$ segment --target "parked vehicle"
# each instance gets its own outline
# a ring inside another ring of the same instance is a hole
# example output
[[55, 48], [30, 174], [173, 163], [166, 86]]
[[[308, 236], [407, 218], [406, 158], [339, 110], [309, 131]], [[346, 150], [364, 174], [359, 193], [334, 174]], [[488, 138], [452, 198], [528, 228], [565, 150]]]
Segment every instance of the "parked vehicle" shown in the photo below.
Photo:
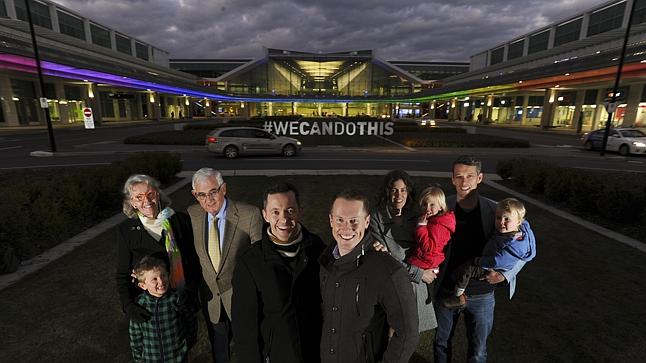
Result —
[[[639, 129], [633, 128], [611, 128], [608, 135], [606, 150], [618, 152], [620, 155], [639, 154], [646, 154], [646, 134]], [[584, 134], [581, 138], [583, 145], [586, 150], [600, 150], [602, 146], [605, 129], [601, 129]]]
[[301, 149], [301, 141], [289, 137], [277, 136], [262, 129], [253, 127], [227, 127], [213, 130], [207, 135], [205, 143], [208, 151], [221, 154], [228, 158], [235, 158], [240, 155], [251, 154], [281, 154], [288, 157], [297, 154]]

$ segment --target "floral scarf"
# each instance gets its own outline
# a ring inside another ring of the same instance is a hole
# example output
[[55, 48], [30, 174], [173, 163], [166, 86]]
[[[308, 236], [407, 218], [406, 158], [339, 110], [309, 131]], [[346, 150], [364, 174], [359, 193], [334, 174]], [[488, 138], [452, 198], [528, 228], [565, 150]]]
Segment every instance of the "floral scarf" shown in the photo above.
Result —
[[[158, 215], [153, 224], [153, 227], [161, 228], [166, 233], [162, 233], [164, 240], [165, 248], [169, 258], [170, 286], [175, 289], [182, 289], [185, 285], [185, 276], [182, 262], [181, 253], [174, 237], [170, 222], [170, 217], [175, 214], [174, 210], [166, 206]], [[138, 212], [139, 217], [143, 223], [145, 217], [149, 222], [150, 220]]]

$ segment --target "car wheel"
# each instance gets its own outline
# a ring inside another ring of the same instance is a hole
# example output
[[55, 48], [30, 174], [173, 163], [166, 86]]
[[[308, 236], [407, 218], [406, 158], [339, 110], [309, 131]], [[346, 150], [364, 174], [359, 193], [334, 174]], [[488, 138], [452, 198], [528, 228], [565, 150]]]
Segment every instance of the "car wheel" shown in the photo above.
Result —
[[238, 148], [232, 145], [228, 145], [230, 146], [225, 147], [224, 152], [224, 156], [231, 159], [237, 157], [239, 153]]
[[593, 145], [591, 141], [586, 141], [584, 144], [584, 149], [589, 151], [593, 150]]
[[283, 147], [282, 154], [287, 157], [288, 157], [292, 156], [296, 154], [296, 150], [293, 144], [288, 144]]
[[630, 153], [630, 149], [628, 145], [624, 144], [622, 145], [621, 145], [618, 151], [620, 155], [624, 156], [628, 156]]

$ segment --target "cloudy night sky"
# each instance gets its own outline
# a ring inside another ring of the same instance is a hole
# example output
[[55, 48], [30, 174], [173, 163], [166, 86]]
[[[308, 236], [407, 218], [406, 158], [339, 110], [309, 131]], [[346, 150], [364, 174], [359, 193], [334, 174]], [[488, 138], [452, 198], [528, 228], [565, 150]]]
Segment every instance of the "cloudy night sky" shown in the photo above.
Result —
[[600, 0], [566, 0], [546, 2], [542, 0], [458, 0], [436, 1], [410, 0], [330, 0], [314, 2], [303, 0], [117, 0], [54, 0], [62, 5], [104, 25], [140, 39], [170, 52], [171, 58], [253, 58], [262, 55], [263, 47], [315, 52], [328, 52], [364, 49], [374, 49], [380, 57], [388, 60], [469, 61], [469, 56], [540, 27], [576, 14], [606, 1]]

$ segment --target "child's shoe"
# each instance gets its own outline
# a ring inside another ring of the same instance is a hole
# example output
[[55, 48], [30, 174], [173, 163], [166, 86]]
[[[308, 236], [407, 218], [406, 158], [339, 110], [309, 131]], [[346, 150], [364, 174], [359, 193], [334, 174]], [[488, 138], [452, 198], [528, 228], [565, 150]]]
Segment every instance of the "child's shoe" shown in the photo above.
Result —
[[460, 309], [465, 307], [467, 302], [465, 294], [461, 294], [460, 296], [452, 296], [447, 298], [442, 301], [442, 304], [448, 309]]

